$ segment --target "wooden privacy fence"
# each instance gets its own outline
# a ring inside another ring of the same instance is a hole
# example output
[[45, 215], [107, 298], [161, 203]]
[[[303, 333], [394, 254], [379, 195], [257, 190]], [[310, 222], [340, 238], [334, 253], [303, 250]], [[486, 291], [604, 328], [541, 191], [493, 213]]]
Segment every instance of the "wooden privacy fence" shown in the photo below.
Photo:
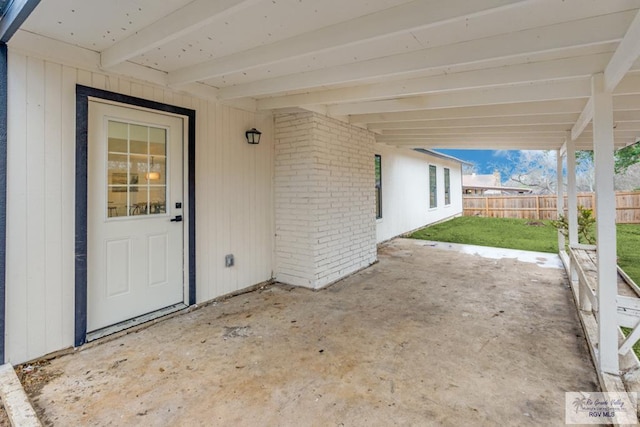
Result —
[[[502, 218], [514, 218], [544, 220], [552, 220], [557, 219], [557, 195], [499, 195], [483, 196], [463, 195], [463, 215], [468, 216], [480, 216]], [[640, 223], [640, 192], [616, 192], [616, 222], [622, 224], [633, 224]], [[578, 198], [578, 205], [586, 208], [593, 209], [595, 215], [595, 193], [579, 193]], [[565, 195], [565, 213], [568, 199]]]

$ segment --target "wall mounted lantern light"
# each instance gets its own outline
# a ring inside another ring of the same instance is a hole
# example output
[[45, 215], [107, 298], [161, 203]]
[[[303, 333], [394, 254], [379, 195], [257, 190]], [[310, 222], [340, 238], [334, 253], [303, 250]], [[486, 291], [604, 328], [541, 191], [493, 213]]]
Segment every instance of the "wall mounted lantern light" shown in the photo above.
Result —
[[249, 144], [259, 144], [261, 135], [261, 132], [256, 129], [257, 128], [253, 128], [245, 132], [246, 139]]

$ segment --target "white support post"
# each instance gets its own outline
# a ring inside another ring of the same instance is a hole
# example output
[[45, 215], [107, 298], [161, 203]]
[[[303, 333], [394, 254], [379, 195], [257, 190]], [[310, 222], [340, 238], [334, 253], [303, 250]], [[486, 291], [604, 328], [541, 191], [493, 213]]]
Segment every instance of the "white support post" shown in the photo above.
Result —
[[[577, 195], [576, 172], [576, 157], [575, 142], [571, 137], [571, 133], [568, 132], [565, 145], [567, 162], [567, 203], [568, 209], [567, 216], [568, 222], [569, 246], [574, 247], [579, 243], [577, 219]], [[577, 266], [573, 257], [570, 257], [570, 278], [578, 295], [578, 299], [579, 309], [588, 312], [592, 311], [592, 305], [589, 296], [583, 287], [577, 285], [578, 280]]]
[[619, 375], [618, 342], [617, 307], [616, 229], [615, 224], [614, 162], [614, 145], [612, 93], [605, 90], [604, 74], [600, 73], [592, 77], [592, 96], [594, 107], [593, 130], [595, 166], [595, 179], [597, 223], [597, 255], [598, 287], [597, 292], [599, 309], [598, 314], [598, 336], [599, 350], [598, 367], [601, 372]]
[[577, 208], [577, 195], [576, 172], [576, 164], [575, 141], [568, 138], [566, 142], [567, 146], [566, 156], [567, 154], [567, 191], [569, 235], [569, 244], [574, 245], [578, 244]]
[[[557, 150], [557, 191], [556, 189], [557, 197], [557, 211], [558, 219], [560, 219], [561, 215], [564, 215], [564, 191], [563, 168], [563, 150]], [[565, 250], [565, 236], [559, 229], [558, 234], [558, 247], [559, 253], [563, 253]]]

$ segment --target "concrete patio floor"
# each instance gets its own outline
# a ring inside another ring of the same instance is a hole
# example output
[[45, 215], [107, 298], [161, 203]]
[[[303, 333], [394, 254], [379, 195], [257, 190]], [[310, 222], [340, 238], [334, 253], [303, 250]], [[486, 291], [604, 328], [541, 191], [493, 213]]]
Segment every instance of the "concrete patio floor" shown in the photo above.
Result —
[[320, 292], [275, 285], [183, 314], [130, 334], [54, 360], [38, 368], [30, 396], [43, 423], [50, 425], [199, 425], [260, 426], [477, 425], [564, 425], [565, 391], [598, 391], [597, 380], [563, 270], [536, 265], [545, 261], [539, 256], [533, 262], [490, 258], [433, 247], [424, 242], [398, 239], [380, 247], [378, 263]]

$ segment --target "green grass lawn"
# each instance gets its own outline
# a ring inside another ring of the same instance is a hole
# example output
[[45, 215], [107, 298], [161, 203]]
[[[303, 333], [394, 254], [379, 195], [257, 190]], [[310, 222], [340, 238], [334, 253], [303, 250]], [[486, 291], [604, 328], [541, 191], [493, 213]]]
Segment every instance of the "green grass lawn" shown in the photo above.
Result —
[[[558, 252], [557, 237], [557, 230], [547, 222], [527, 220], [477, 217], [459, 217], [451, 220], [423, 228], [411, 234], [411, 238], [495, 247], [556, 253]], [[526, 223], [545, 224], [541, 226], [529, 225]]]
[[633, 280], [636, 284], [640, 284], [640, 224], [619, 224], [617, 227], [617, 248], [618, 264]]
[[[411, 238], [486, 246], [554, 253], [558, 253], [557, 238], [557, 230], [547, 221], [474, 217], [459, 217], [448, 221], [423, 228], [410, 235]], [[619, 224], [617, 228], [617, 239], [618, 263], [624, 270], [636, 283], [640, 284], [640, 224]], [[542, 225], [526, 225], [528, 224], [544, 224]]]

